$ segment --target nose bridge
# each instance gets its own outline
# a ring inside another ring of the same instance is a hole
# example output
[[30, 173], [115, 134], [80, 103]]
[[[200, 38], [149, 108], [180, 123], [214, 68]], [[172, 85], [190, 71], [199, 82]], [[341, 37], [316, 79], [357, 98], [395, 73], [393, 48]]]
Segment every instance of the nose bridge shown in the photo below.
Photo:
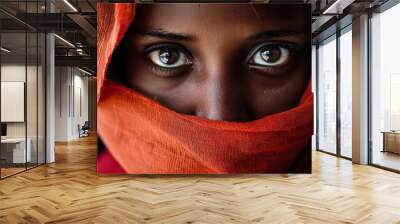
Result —
[[226, 70], [222, 69], [218, 69], [217, 71], [212, 72], [207, 80], [206, 98], [207, 102], [206, 101], [207, 109], [207, 118], [215, 120], [221, 120], [232, 119], [230, 113], [232, 112], [233, 102], [232, 98], [235, 97], [231, 94], [234, 94], [233, 84], [230, 77]]
[[247, 119], [245, 112], [246, 110], [243, 99], [241, 95], [241, 90], [238, 85], [240, 81], [235, 66], [230, 62], [232, 62], [226, 54], [216, 53], [208, 57], [204, 67], [205, 84], [203, 101], [200, 107], [197, 111], [198, 116], [204, 117], [213, 120], [240, 121]]

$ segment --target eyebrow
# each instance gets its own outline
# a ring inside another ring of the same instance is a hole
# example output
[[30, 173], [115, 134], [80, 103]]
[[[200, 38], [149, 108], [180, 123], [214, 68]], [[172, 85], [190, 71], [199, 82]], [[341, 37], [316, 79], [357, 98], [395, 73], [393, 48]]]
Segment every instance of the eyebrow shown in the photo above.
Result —
[[275, 37], [295, 36], [298, 35], [304, 35], [304, 32], [292, 30], [280, 30], [278, 31], [264, 31], [258, 32], [250, 36], [249, 39], [255, 40], [268, 38]]
[[[196, 39], [194, 36], [187, 34], [171, 32], [161, 29], [154, 29], [150, 30], [137, 30], [137, 33], [141, 35], [147, 36], [151, 36], [163, 39], [177, 41], [192, 41]], [[248, 39], [256, 40], [274, 37], [281, 37], [288, 36], [301, 35], [305, 33], [303, 32], [291, 30], [279, 30], [277, 31], [264, 31], [258, 32], [250, 36]]]
[[157, 37], [162, 39], [178, 41], [192, 41], [196, 39], [195, 37], [190, 35], [181, 33], [177, 33], [166, 31], [162, 29], [154, 29], [152, 30], [138, 30], [137, 33], [141, 35]]

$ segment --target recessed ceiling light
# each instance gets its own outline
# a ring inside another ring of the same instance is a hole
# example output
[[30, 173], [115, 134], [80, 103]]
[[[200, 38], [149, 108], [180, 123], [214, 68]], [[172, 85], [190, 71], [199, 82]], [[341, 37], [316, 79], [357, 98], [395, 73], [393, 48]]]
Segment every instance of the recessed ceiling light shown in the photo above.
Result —
[[63, 0], [65, 4], [67, 4], [74, 12], [78, 12], [78, 10], [67, 0]]
[[62, 41], [68, 45], [73, 48], [75, 48], [75, 45], [74, 45], [70, 42], [60, 36], [56, 34], [53, 35], [58, 38], [58, 39]]
[[1, 49], [0, 47], [1, 51], [8, 53], [9, 53], [12, 51], [4, 47], [1, 47]]
[[93, 74], [79, 67], [78, 66], [78, 70], [79, 70], [84, 73], [90, 76], [93, 75]]
[[326, 8], [322, 14], [342, 14], [344, 9], [354, 2], [356, 0], [335, 0], [327, 9]]

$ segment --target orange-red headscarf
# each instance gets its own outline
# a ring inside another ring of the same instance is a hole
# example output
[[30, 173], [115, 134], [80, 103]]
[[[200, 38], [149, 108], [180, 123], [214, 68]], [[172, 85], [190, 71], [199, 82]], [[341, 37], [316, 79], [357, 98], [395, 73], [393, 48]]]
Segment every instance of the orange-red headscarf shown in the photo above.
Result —
[[275, 114], [250, 122], [233, 122], [209, 120], [191, 115], [179, 114], [159, 104], [137, 92], [120, 84], [106, 78], [107, 68], [110, 63], [113, 51], [121, 41], [133, 20], [135, 12], [135, 4], [98, 4], [98, 134], [111, 154], [127, 173], [142, 174], [166, 174], [177, 173], [181, 174], [210, 173], [273, 173], [286, 172], [293, 165], [300, 154], [304, 151], [306, 146], [310, 141], [313, 130], [313, 102], [311, 88], [309, 84], [298, 106], [286, 111]]

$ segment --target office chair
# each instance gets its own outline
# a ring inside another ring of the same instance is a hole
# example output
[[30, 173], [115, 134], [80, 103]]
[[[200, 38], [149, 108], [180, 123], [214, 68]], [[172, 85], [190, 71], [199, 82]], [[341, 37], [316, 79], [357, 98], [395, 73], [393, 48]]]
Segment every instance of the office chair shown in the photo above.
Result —
[[81, 137], [85, 137], [89, 136], [89, 134], [90, 126], [89, 121], [85, 121], [85, 122], [80, 128], [80, 125], [78, 124], [79, 138]]

